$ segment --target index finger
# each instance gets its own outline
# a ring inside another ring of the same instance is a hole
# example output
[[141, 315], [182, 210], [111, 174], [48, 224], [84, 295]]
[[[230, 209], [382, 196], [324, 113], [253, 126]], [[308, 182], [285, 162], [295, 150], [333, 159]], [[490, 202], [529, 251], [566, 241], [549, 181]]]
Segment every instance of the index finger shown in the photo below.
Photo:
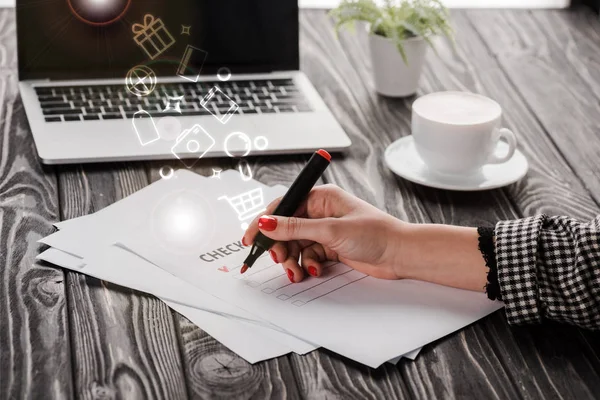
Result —
[[[252, 244], [255, 237], [259, 232], [258, 223], [259, 218], [263, 215], [267, 215], [272, 214], [281, 201], [282, 197], [278, 197], [278, 198], [274, 200], [267, 206], [266, 210], [255, 217], [251, 222], [245, 232], [242, 238], [242, 243], [244, 246], [248, 246]], [[294, 216], [301, 216], [306, 214], [307, 201], [305, 199], [301, 204], [298, 209], [294, 214]]]
[[261, 213], [254, 218], [249, 225], [244, 234], [242, 238], [242, 243], [244, 246], [248, 246], [253, 243], [254, 238], [259, 232], [258, 224], [258, 220], [262, 215], [267, 214], [271, 214], [275, 209], [280, 202], [282, 198], [282, 196], [270, 202], [265, 211], [265, 212]]

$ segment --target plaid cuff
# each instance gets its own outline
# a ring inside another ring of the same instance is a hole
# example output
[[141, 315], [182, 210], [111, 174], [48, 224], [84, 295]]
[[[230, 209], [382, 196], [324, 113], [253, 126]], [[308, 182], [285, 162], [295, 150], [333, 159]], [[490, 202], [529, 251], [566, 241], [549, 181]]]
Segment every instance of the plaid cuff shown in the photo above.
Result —
[[565, 322], [592, 329], [600, 329], [600, 216], [588, 223], [582, 223], [572, 218], [561, 216], [548, 218], [544, 223], [539, 242], [540, 248], [539, 264], [544, 266], [538, 270], [539, 288], [539, 298], [546, 317], [553, 320]]
[[505, 308], [507, 319], [510, 324], [540, 323], [542, 318], [541, 312], [538, 302], [538, 286], [537, 269], [538, 241], [545, 215], [538, 216], [511, 221], [501, 221], [497, 223], [495, 228], [496, 240], [496, 256], [500, 289]]

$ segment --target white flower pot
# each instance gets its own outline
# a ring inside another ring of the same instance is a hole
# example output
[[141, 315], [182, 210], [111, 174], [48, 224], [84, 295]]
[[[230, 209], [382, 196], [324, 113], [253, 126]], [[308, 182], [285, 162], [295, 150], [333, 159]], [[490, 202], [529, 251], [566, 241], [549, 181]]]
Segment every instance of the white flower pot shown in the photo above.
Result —
[[391, 40], [382, 36], [373, 34], [369, 34], [369, 42], [375, 86], [376, 91], [383, 95], [393, 97], [404, 97], [416, 93], [418, 87], [418, 83], [425, 60], [427, 45], [426, 41], [421, 37], [416, 37], [408, 39], [403, 42], [405, 51], [407, 58], [407, 63], [405, 63], [395, 43]]

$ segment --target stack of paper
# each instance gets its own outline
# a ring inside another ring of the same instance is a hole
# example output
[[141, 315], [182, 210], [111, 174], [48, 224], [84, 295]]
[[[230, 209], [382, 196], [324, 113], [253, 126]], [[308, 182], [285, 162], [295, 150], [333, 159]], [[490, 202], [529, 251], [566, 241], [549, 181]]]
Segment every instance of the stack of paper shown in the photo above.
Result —
[[309, 277], [299, 283], [290, 283], [282, 267], [272, 262], [267, 253], [244, 276], [238, 272], [249, 250], [240, 243], [245, 226], [273, 199], [285, 193], [284, 186], [269, 187], [240, 176], [237, 171], [225, 171], [218, 177], [207, 178], [182, 170], [94, 214], [55, 224], [59, 231], [40, 241], [51, 247], [37, 257], [59, 266], [157, 296], [170, 307], [185, 316], [227, 347], [251, 363], [293, 352], [303, 355], [322, 346], [373, 368], [386, 361], [397, 362], [402, 356], [414, 359], [422, 346], [477, 320], [501, 307], [501, 303], [491, 302], [482, 294], [413, 281], [385, 281], [366, 276], [341, 263], [332, 263], [326, 266], [322, 277]]

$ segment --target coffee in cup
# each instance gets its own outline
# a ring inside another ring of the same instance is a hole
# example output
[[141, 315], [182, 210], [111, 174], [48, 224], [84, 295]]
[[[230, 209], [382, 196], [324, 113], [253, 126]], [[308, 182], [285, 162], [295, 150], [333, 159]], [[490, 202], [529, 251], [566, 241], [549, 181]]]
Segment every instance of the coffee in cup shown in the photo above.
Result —
[[[500, 105], [492, 99], [475, 93], [447, 91], [428, 94], [417, 99], [412, 105], [412, 132], [417, 153], [431, 170], [449, 174], [468, 174], [478, 171], [483, 165], [504, 163], [512, 157], [516, 149], [516, 136], [512, 131], [500, 127], [502, 112]], [[503, 155], [498, 155], [496, 151], [501, 145], [500, 139], [507, 141], [508, 149]]]

